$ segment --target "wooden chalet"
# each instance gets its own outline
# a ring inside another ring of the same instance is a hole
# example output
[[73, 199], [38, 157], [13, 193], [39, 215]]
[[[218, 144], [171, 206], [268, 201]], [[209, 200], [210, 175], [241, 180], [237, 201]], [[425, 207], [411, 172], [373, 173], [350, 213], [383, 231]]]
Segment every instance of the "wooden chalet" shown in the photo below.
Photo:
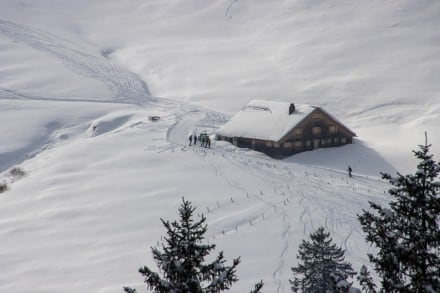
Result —
[[321, 148], [341, 146], [347, 144], [352, 143], [353, 138], [356, 134], [330, 114], [320, 107], [307, 105], [296, 105], [292, 103], [288, 103], [260, 100], [253, 100], [240, 111], [229, 121], [221, 128], [217, 132], [217, 139], [230, 142], [238, 147], [252, 149], [266, 154], [269, 156], [280, 159], [305, 151]]

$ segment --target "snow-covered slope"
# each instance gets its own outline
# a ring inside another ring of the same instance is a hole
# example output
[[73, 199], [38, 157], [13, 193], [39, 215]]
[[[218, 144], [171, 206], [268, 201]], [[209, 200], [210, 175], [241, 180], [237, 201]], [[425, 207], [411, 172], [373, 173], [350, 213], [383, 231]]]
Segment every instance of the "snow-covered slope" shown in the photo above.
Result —
[[[159, 218], [176, 219], [181, 197], [191, 200], [208, 218], [209, 227], [208, 238], [216, 243], [229, 259], [241, 255], [243, 261], [238, 270], [239, 281], [231, 292], [244, 292], [261, 278], [265, 280], [265, 292], [289, 292], [290, 266], [296, 265], [296, 252], [301, 239], [323, 224], [332, 234], [335, 241], [347, 250], [346, 255], [356, 268], [367, 262], [365, 253], [371, 250], [364, 240], [355, 216], [372, 200], [383, 203], [386, 199], [386, 185], [374, 176], [358, 175], [349, 180], [345, 171], [274, 160], [242, 150], [236, 150], [222, 142], [214, 143], [211, 149], [185, 146], [187, 133], [194, 129], [212, 131], [226, 119], [217, 113], [203, 111], [194, 107], [167, 101], [151, 105], [146, 109], [122, 105], [78, 102], [70, 108], [71, 117], [76, 117], [78, 123], [56, 129], [45, 149], [19, 165], [28, 174], [22, 178], [12, 178], [6, 170], [1, 177], [10, 184], [10, 190], [1, 196], [0, 253], [2, 272], [0, 279], [0, 292], [121, 292], [121, 285], [133, 285], [142, 288], [142, 279], [137, 273], [137, 268], [144, 264], [153, 265], [149, 247], [157, 244], [164, 232]], [[50, 120], [53, 124], [66, 125], [63, 119], [43, 111], [37, 124]], [[26, 103], [17, 104], [16, 111], [28, 112], [29, 104], [40, 107], [53, 102], [39, 101]], [[380, 166], [381, 157], [373, 156], [359, 164]], [[355, 149], [356, 159], [363, 150], [362, 145], [354, 144], [351, 148]], [[160, 115], [160, 122], [151, 122], [146, 118], [150, 115]], [[334, 156], [341, 158], [345, 152], [342, 148]], [[86, 119], [91, 113], [100, 117], [91, 120]], [[83, 108], [95, 109], [86, 115]], [[56, 103], [60, 112], [65, 104]], [[105, 115], [99, 116], [99, 111], [108, 111]]]
[[240, 0], [224, 1], [177, 0], [165, 3], [159, 0], [139, 1], [76, 1], [24, 0], [22, 1], [2, 1], [0, 12], [0, 58], [2, 66], [0, 77], [1, 95], [83, 98], [102, 100], [112, 96], [119, 101], [121, 91], [129, 90], [126, 95], [141, 100], [146, 93], [144, 84], [133, 75], [121, 81], [121, 64], [141, 77], [155, 96], [166, 97], [187, 101], [213, 109], [235, 113], [252, 99], [271, 99], [281, 101], [320, 105], [340, 119], [372, 147], [378, 150], [399, 169], [408, 170], [413, 162], [401, 159], [416, 145], [423, 142], [425, 130], [429, 131], [435, 150], [439, 150], [438, 130], [440, 102], [438, 77], [440, 70], [439, 48], [440, 3], [430, 0], [389, 2], [377, 1], [342, 1], [338, 2], [293, 0], [289, 1]]
[[[143, 264], [153, 265], [149, 247], [157, 244], [164, 232], [159, 219], [175, 219], [182, 196], [190, 200], [209, 218], [209, 237], [228, 258], [242, 256], [238, 272], [239, 280], [231, 292], [247, 292], [253, 283], [261, 279], [265, 281], [265, 292], [288, 292], [290, 273], [300, 241], [322, 224], [330, 231], [356, 269], [367, 262], [366, 253], [371, 249], [364, 240], [355, 216], [373, 200], [384, 204], [388, 186], [377, 178], [379, 171], [409, 170], [412, 165], [410, 150], [424, 141], [423, 132], [428, 129], [434, 152], [439, 153], [440, 102], [438, 77], [440, 70], [438, 46], [440, 42], [439, 21], [440, 4], [432, 1], [357, 1], [262, 1], [139, 0], [127, 1], [8, 0], [0, 2], [0, 182], [7, 182], [11, 189], [0, 195], [0, 292], [120, 292], [123, 285], [144, 286], [136, 270]], [[304, 153], [281, 162], [251, 151], [238, 149], [226, 143], [214, 143], [211, 150], [187, 146], [187, 136], [195, 128], [212, 132], [253, 98], [321, 105], [359, 135], [353, 145]], [[18, 164], [27, 174], [22, 178], [11, 176], [10, 169]], [[354, 167], [355, 178], [348, 179], [345, 173], [348, 164]], [[158, 123], [147, 120], [150, 115], [160, 115]]]

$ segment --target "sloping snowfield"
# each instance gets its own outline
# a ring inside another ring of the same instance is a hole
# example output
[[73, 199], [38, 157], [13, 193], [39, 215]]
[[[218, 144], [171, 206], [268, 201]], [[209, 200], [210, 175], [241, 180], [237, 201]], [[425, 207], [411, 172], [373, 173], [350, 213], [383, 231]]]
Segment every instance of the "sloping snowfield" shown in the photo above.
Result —
[[[152, 262], [149, 247], [156, 244], [165, 233], [159, 219], [175, 219], [182, 196], [190, 200], [208, 217], [209, 227], [208, 239], [216, 243], [229, 259], [241, 255], [243, 261], [238, 271], [240, 280], [232, 292], [244, 292], [261, 278], [266, 282], [265, 292], [288, 292], [289, 268], [296, 264], [296, 251], [301, 239], [322, 225], [332, 232], [335, 241], [346, 249], [347, 258], [358, 268], [367, 261], [365, 255], [370, 249], [365, 243], [355, 215], [368, 206], [368, 199], [384, 203], [386, 185], [373, 176], [358, 175], [350, 180], [342, 170], [327, 169], [291, 162], [278, 161], [245, 151], [237, 151], [225, 143], [214, 143], [211, 149], [186, 145], [187, 133], [194, 129], [212, 131], [227, 118], [215, 112], [203, 111], [195, 107], [169, 101], [161, 101], [145, 109], [135, 106], [101, 104], [97, 103], [55, 103], [55, 113], [60, 113], [69, 108], [71, 118], [81, 122], [53, 130], [49, 136], [50, 142], [19, 166], [28, 173], [22, 178], [14, 178], [5, 171], [2, 178], [10, 183], [11, 189], [1, 196], [0, 212], [2, 216], [0, 224], [1, 245], [0, 254], [3, 270], [0, 279], [0, 292], [121, 292], [121, 285], [137, 285], [140, 289], [142, 280], [136, 272], [141, 265]], [[385, 164], [380, 157], [362, 150], [366, 147], [358, 143], [334, 151], [333, 156], [342, 158], [345, 152], [366, 155], [365, 161], [358, 162], [358, 167]], [[35, 110], [45, 108], [49, 101], [21, 101], [16, 103], [16, 110], [26, 114], [31, 104]], [[50, 119], [45, 125], [67, 125], [61, 117], [42, 111], [39, 118]], [[90, 109], [88, 115], [95, 114], [98, 118], [88, 121], [84, 109]], [[152, 122], [145, 118], [151, 115], [159, 115], [160, 121]], [[109, 112], [99, 117], [100, 110]]]
[[[10, 190], [0, 194], [0, 292], [120, 292], [125, 284], [145, 291], [137, 268], [146, 264], [155, 268], [149, 248], [158, 244], [165, 232], [159, 218], [175, 220], [182, 196], [191, 201], [208, 219], [208, 240], [224, 251], [227, 259], [242, 256], [237, 274], [240, 280], [232, 287], [231, 292], [248, 292], [255, 282], [264, 279], [264, 292], [289, 292], [290, 267], [297, 265], [296, 254], [300, 241], [321, 226], [330, 231], [335, 242], [346, 250], [346, 256], [356, 270], [368, 263], [366, 255], [370, 250], [355, 216], [372, 201], [386, 204], [388, 185], [378, 178], [379, 172], [412, 171], [411, 150], [424, 141], [423, 131], [427, 130], [435, 154], [439, 153], [440, 65], [438, 48], [440, 44], [440, 4], [433, 1], [358, 1], [182, 1], [55, 1], [5, 1], [0, 4], [0, 183], [7, 183]], [[221, 142], [213, 142], [211, 149], [187, 145], [188, 134], [195, 129], [212, 133], [251, 99], [267, 99], [321, 105], [359, 135], [354, 145], [308, 152], [280, 161]], [[16, 165], [26, 172], [22, 178], [9, 172]], [[355, 177], [346, 178], [347, 165], [353, 166]], [[147, 119], [152, 115], [161, 117], [156, 123]]]

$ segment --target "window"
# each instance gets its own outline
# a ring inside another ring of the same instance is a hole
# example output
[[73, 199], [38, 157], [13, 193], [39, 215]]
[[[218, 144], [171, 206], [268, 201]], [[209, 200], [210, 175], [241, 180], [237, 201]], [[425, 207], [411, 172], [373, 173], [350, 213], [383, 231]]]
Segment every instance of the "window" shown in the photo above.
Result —
[[332, 139], [330, 138], [327, 139], [327, 144], [330, 145], [332, 144]]
[[301, 141], [295, 141], [294, 144], [294, 148], [295, 148], [299, 149], [303, 147], [303, 142]]
[[272, 147], [273, 146], [272, 142], [268, 141], [266, 143], [265, 141], [265, 146], [268, 147]]
[[311, 142], [312, 141], [308, 140], [306, 142], [306, 147], [310, 147], [311, 146]]
[[322, 118], [320, 113], [316, 113], [312, 115], [312, 119], [321, 119]]
[[326, 145], [326, 139], [322, 139], [321, 141], [321, 145], [324, 146]]
[[332, 134], [337, 132], [337, 127], [334, 125], [330, 125], [329, 128], [329, 133]]
[[344, 137], [342, 138], [341, 139], [341, 144], [346, 144], [346, 138]]
[[291, 142], [284, 142], [283, 146], [285, 147], [283, 148], [289, 148], [293, 147], [293, 143]]
[[274, 147], [279, 148], [280, 146], [280, 144], [276, 142], [274, 143]]
[[303, 129], [301, 128], [297, 128], [295, 129], [294, 130], [294, 135], [295, 137], [299, 137], [302, 136], [303, 132]]
[[320, 135], [321, 133], [321, 128], [319, 127], [313, 127], [312, 129], [312, 133], [315, 135]]
[[337, 144], [339, 144], [339, 138], [337, 137], [334, 138], [334, 143]]
[[232, 145], [237, 145], [237, 138], [233, 138], [232, 142], [234, 144]]

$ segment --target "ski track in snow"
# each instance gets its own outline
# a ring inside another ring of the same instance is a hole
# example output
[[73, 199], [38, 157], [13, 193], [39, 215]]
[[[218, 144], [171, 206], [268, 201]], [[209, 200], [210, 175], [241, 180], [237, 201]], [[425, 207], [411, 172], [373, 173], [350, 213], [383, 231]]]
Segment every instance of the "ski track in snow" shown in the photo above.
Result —
[[[55, 36], [24, 25], [17, 24], [9, 21], [0, 20], [0, 34], [5, 36], [16, 42], [23, 43], [37, 50], [45, 52], [62, 61], [69, 69], [78, 74], [83, 76], [101, 81], [115, 94], [111, 99], [113, 102], [132, 103], [141, 105], [149, 101], [151, 97], [147, 84], [143, 81], [135, 74], [116, 65], [106, 58], [101, 55], [93, 55], [81, 51], [77, 49], [68, 41]], [[33, 98], [31, 97], [26, 97], [10, 89], [3, 89], [0, 91], [9, 92], [8, 97], [25, 98]], [[78, 100], [73, 97], [68, 100]], [[107, 99], [97, 99], [98, 101]], [[59, 100], [66, 100], [60, 98]]]
[[[123, 132], [130, 128], [141, 128], [159, 134], [165, 133], [165, 137], [158, 136], [157, 140], [164, 142], [159, 145], [146, 146], [143, 150], [161, 153], [181, 151], [191, 152], [205, 162], [213, 171], [220, 178], [235, 191], [228, 200], [218, 201], [215, 206], [206, 206], [206, 212], [213, 217], [227, 209], [239, 209], [253, 212], [231, 214], [228, 223], [220, 223], [218, 227], [209, 231], [208, 241], [221, 237], [228, 237], [245, 228], [256, 227], [263, 221], [276, 217], [280, 217], [282, 225], [279, 238], [274, 240], [281, 243], [281, 249], [272, 274], [277, 293], [286, 292], [286, 277], [283, 273], [294, 265], [287, 258], [291, 247], [291, 223], [295, 221], [296, 216], [303, 225], [302, 230], [304, 238], [321, 224], [331, 233], [343, 227], [346, 232], [341, 244], [345, 250], [358, 249], [359, 243], [354, 243], [355, 247], [349, 247], [354, 234], [360, 233], [357, 223], [348, 223], [347, 218], [352, 220], [365, 204], [360, 198], [364, 196], [381, 195], [388, 185], [378, 180], [374, 186], [372, 178], [358, 176], [348, 179], [339, 171], [316, 167], [300, 166], [268, 158], [255, 156], [213, 144], [212, 150], [196, 146], [187, 146], [187, 134], [197, 127], [199, 133], [204, 130], [211, 132], [226, 121], [226, 117], [219, 113], [204, 110], [182, 102], [163, 99], [152, 99], [146, 84], [134, 74], [117, 66], [104, 57], [91, 55], [77, 50], [67, 42], [49, 34], [22, 25], [0, 20], [0, 33], [18, 42], [24, 43], [38, 50], [46, 52], [61, 60], [74, 72], [104, 82], [115, 94], [112, 100], [92, 100], [102, 102], [143, 104], [150, 101], [149, 109], [168, 113], [160, 121], [153, 123], [142, 121], [130, 121], [129, 117], [120, 117], [121, 121], [116, 128], [110, 128], [96, 135]], [[224, 165], [231, 166], [246, 176], [252, 176], [259, 187], [254, 188], [233, 178], [222, 170]], [[11, 99], [31, 99], [56, 100], [51, 98], [26, 96], [10, 89], [0, 89]], [[351, 206], [359, 207], [359, 210], [346, 211], [337, 204], [340, 200], [349, 201]], [[233, 0], [225, 13], [230, 18], [229, 11], [237, 0]], [[71, 101], [91, 102], [88, 100], [71, 98]], [[324, 215], [324, 220], [316, 217], [320, 214]], [[295, 186], [301, 186], [300, 191], [295, 191]]]
[[[277, 293], [289, 292], [288, 283], [290, 267], [294, 266], [293, 259], [288, 258], [296, 247], [291, 243], [292, 239], [297, 239], [299, 235], [292, 235], [292, 223], [302, 223], [302, 238], [305, 238], [319, 226], [324, 226], [328, 232], [345, 231], [340, 244], [347, 251], [359, 249], [357, 239], [361, 233], [357, 223], [351, 223], [346, 219], [353, 219], [365, 204], [361, 197], [376, 195], [379, 200], [383, 199], [382, 195], [387, 186], [384, 182], [366, 177], [358, 176], [349, 179], [341, 171], [296, 164], [248, 154], [238, 149], [230, 148], [214, 143], [211, 149], [187, 145], [187, 134], [197, 127], [199, 133], [204, 130], [211, 133], [227, 119], [219, 113], [206, 111], [186, 103], [163, 99], [151, 102], [147, 110], [164, 113], [159, 121], [132, 120], [128, 115], [113, 117], [109, 126], [92, 133], [91, 138], [94, 136], [116, 134], [132, 128], [140, 128], [158, 135], [153, 145], [143, 147], [145, 151], [151, 151], [159, 153], [176, 152], [186, 152], [203, 161], [220, 178], [235, 191], [230, 194], [230, 199], [222, 199], [200, 211], [209, 215], [210, 219], [222, 218], [223, 213], [228, 213], [228, 221], [217, 221], [215, 226], [208, 231], [207, 240], [212, 242], [222, 237], [229, 237], [245, 229], [257, 229], [260, 224], [277, 218], [281, 220], [280, 235], [274, 242], [279, 242], [280, 250], [272, 271], [272, 280]], [[249, 186], [224, 171], [224, 165], [236, 169], [238, 174], [252, 178], [256, 185]], [[359, 208], [355, 210], [346, 210], [338, 204], [343, 199], [351, 206]], [[61, 135], [65, 129], [56, 129]], [[296, 186], [302, 186], [297, 191]], [[324, 198], [321, 194], [328, 194]]]
[[[291, 207], [295, 206], [301, 208], [302, 212], [298, 215], [300, 221], [303, 225], [303, 234], [305, 238], [318, 227], [323, 225], [331, 234], [343, 227], [346, 233], [339, 245], [346, 250], [354, 250], [360, 247], [355, 239], [354, 247], [350, 247], [354, 232], [358, 235], [362, 234], [357, 223], [351, 223], [346, 220], [354, 218], [366, 204], [361, 197], [376, 195], [379, 201], [383, 199], [382, 194], [387, 188], [386, 183], [367, 176], [356, 176], [352, 178], [347, 178], [345, 173], [340, 171], [316, 167], [302, 166], [299, 170], [295, 165], [276, 160], [257, 157], [250, 155], [233, 153], [229, 150], [221, 147], [208, 149], [197, 146], [182, 146], [181, 142], [186, 142], [186, 138], [180, 142], [174, 137], [176, 130], [180, 127], [179, 123], [186, 119], [194, 122], [191, 128], [197, 128], [200, 124], [200, 114], [189, 111], [176, 114], [176, 120], [168, 131], [167, 138], [169, 145], [161, 151], [167, 151], [179, 149], [186, 152], [192, 151], [208, 164], [216, 175], [224, 179], [226, 183], [237, 191], [228, 202], [218, 202], [215, 207], [207, 207], [207, 211], [212, 217], [223, 209], [239, 204], [242, 210], [250, 209], [259, 202], [264, 203], [264, 208], [254, 215], [245, 214], [241, 216], [234, 213], [235, 227], [221, 227], [214, 231], [210, 231], [213, 240], [236, 233], [245, 227], [256, 226], [261, 221], [276, 217], [281, 217], [283, 225], [279, 239], [282, 246], [277, 264], [274, 268], [272, 276], [276, 285], [276, 293], [287, 292], [285, 278], [283, 272], [293, 266], [286, 258], [289, 252], [290, 246], [291, 218]], [[224, 164], [238, 168], [245, 174], [252, 174], [257, 181], [265, 182], [265, 187], [269, 186], [274, 189], [257, 192], [253, 191], [236, 181], [221, 169]], [[359, 206], [358, 210], [346, 211], [337, 203], [342, 200], [349, 201], [351, 206]], [[324, 220], [317, 222], [315, 214], [324, 214]], [[216, 128], [214, 120], [208, 132]], [[295, 186], [301, 186], [302, 190], [295, 192]], [[202, 124], [208, 127], [209, 123], [205, 120]], [[322, 198], [322, 194], [328, 194], [328, 198]]]
[[[69, 41], [40, 30], [8, 21], [0, 20], [0, 34], [10, 39], [15, 42], [25, 44], [35, 49], [46, 53], [62, 61], [65, 66], [77, 74], [103, 82], [111, 91], [115, 95], [112, 97], [99, 97], [93, 98], [71, 97], [51, 97], [38, 95], [29, 95], [21, 93], [14, 89], [9, 89], [0, 87], [0, 99], [23, 100], [56, 101], [69, 102], [90, 102], [109, 103], [113, 104], [117, 103], [142, 105], [154, 103], [156, 99], [152, 97], [146, 83], [135, 74], [117, 65], [107, 58], [100, 55], [94, 55], [80, 51]], [[0, 154], [0, 158], [3, 163], [0, 167], [0, 171], [4, 171], [14, 165], [18, 165], [23, 161], [34, 157], [56, 143], [52, 138], [58, 129], [50, 129], [47, 137], [43, 138], [29, 146], [12, 153]]]
[[225, 11], [225, 17], [228, 18], [232, 18], [232, 16], [231, 12], [232, 8], [234, 5], [235, 4], [239, 1], [237, 0], [232, 0], [228, 6]]
[[285, 260], [289, 247], [289, 241], [288, 234], [290, 230], [290, 224], [287, 213], [284, 209], [283, 211], [283, 223], [284, 225], [282, 234], [283, 248], [283, 249], [280, 255], [280, 259], [276, 269], [273, 275], [274, 279], [276, 279], [277, 287], [277, 292], [283, 292], [282, 288], [283, 284], [283, 280], [281, 278], [283, 271]]

